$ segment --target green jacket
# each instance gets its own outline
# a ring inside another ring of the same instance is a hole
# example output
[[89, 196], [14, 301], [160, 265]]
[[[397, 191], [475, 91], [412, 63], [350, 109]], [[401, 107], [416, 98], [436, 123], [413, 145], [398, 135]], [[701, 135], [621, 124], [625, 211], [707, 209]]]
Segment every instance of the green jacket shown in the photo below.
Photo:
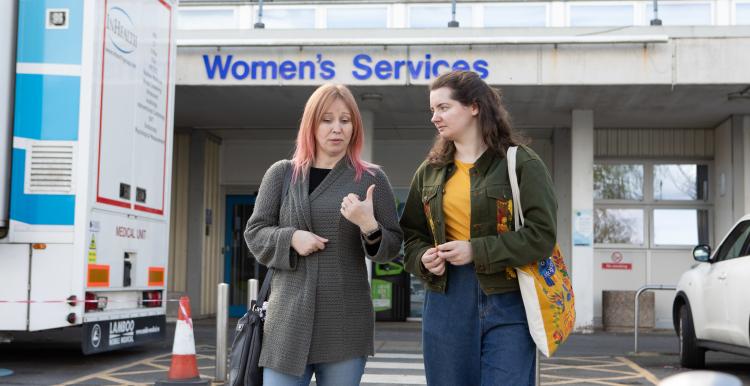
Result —
[[[518, 282], [513, 271], [505, 268], [525, 265], [551, 255], [556, 242], [556, 219], [557, 203], [552, 180], [544, 164], [536, 153], [522, 145], [517, 153], [517, 173], [526, 225], [518, 232], [514, 232], [512, 195], [505, 157], [489, 150], [484, 153], [470, 170], [471, 198], [471, 244], [474, 267], [481, 287], [487, 295], [518, 290]], [[422, 279], [428, 289], [438, 292], [445, 292], [448, 270], [441, 277], [430, 273], [421, 262], [421, 258], [427, 249], [446, 242], [445, 227], [442, 207], [445, 183], [456, 170], [454, 163], [439, 168], [425, 162], [416, 170], [400, 223], [405, 237], [405, 264], [406, 270]], [[428, 216], [432, 218], [431, 226]]]

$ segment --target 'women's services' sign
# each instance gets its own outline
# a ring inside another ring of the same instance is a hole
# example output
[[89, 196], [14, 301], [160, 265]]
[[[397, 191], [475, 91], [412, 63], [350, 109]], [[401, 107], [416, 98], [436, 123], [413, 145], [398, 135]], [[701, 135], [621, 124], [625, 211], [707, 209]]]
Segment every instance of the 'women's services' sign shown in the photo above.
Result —
[[[196, 47], [180, 47], [178, 53], [177, 84], [190, 85], [316, 85], [328, 82], [334, 82], [355, 85], [391, 85], [428, 84], [440, 74], [453, 70], [468, 70], [476, 72], [483, 78], [489, 80], [493, 77], [492, 70], [498, 63], [498, 56], [487, 48], [449, 47], [435, 47], [374, 46], [370, 47], [222, 47], [214, 50]], [[528, 59], [536, 61], [536, 53]]]
[[[318, 53], [312, 59], [304, 60], [284, 60], [280, 62], [275, 60], [248, 60], [237, 58], [231, 54], [202, 55], [205, 68], [205, 73], [208, 79], [232, 79], [240, 81], [247, 80], [317, 80], [334, 80], [337, 76], [337, 67], [336, 62], [324, 58], [323, 54]], [[364, 53], [353, 55], [350, 63], [351, 67], [350, 76], [359, 81], [365, 81], [374, 77], [381, 80], [395, 79], [428, 80], [450, 70], [471, 70], [479, 73], [482, 78], [486, 78], [489, 74], [487, 61], [480, 59], [471, 62], [461, 59], [451, 61], [433, 57], [428, 53], [421, 58], [398, 60], [379, 59]]]

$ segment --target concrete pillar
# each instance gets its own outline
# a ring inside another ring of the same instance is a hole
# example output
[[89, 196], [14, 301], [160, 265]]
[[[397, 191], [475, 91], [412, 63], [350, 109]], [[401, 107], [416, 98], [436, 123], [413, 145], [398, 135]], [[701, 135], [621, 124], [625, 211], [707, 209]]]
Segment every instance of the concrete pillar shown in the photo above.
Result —
[[[364, 141], [361, 155], [361, 159], [368, 162], [373, 162], [374, 132], [374, 112], [371, 110], [361, 110], [360, 113], [361, 113], [364, 131]], [[368, 274], [368, 281], [371, 281], [372, 271], [372, 262], [370, 259], [366, 259], [366, 263]]]
[[188, 193], [187, 259], [186, 266], [186, 293], [190, 297], [191, 307], [194, 314], [200, 313], [202, 300], [201, 298], [202, 286], [203, 256], [203, 246], [205, 235], [204, 184], [205, 172], [205, 153], [207, 137], [205, 131], [195, 130], [191, 133], [190, 150]]
[[[588, 235], [593, 236], [593, 173], [594, 151], [594, 116], [592, 110], [573, 110], [572, 115], [570, 156], [571, 154], [571, 224], [573, 236], [572, 257], [572, 278], [576, 299], [576, 331], [583, 332], [593, 332], [594, 320], [594, 297], [601, 294], [594, 294], [594, 262], [593, 239], [586, 240]], [[585, 236], [579, 238], [578, 234]]]
[[555, 170], [554, 175], [554, 183], [558, 202], [557, 231], [557, 236], [558, 244], [565, 258], [566, 265], [573, 275], [571, 258], [572, 256], [572, 226], [571, 215], [572, 211], [571, 192], [571, 185], [571, 130], [568, 128], [558, 128], [553, 131], [553, 149]]
[[734, 181], [732, 159], [732, 127], [733, 119], [729, 118], [714, 129], [714, 164], [715, 174], [714, 180], [711, 184], [712, 188], [709, 193], [714, 204], [714, 234], [713, 245], [715, 246], [718, 241], [730, 229], [734, 222], [734, 204], [733, 200], [734, 190]]
[[[732, 118], [732, 153], [733, 179], [734, 183], [733, 188], [733, 217], [731, 221], [732, 225], [743, 216], [750, 212], [750, 185], [750, 116], [744, 115], [739, 115]], [[716, 237], [721, 239], [722, 234]]]
[[361, 157], [364, 161], [373, 162], [374, 131], [374, 112], [370, 110], [361, 110], [362, 121], [364, 128], [364, 142], [362, 150]]

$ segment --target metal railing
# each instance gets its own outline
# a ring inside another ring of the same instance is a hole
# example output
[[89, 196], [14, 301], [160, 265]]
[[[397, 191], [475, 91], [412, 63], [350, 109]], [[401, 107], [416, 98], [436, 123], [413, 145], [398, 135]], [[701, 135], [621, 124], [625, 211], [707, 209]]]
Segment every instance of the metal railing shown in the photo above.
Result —
[[676, 290], [676, 285], [644, 285], [638, 289], [635, 295], [634, 306], [634, 353], [638, 353], [638, 347], [639, 325], [639, 298], [642, 293], [649, 290]]

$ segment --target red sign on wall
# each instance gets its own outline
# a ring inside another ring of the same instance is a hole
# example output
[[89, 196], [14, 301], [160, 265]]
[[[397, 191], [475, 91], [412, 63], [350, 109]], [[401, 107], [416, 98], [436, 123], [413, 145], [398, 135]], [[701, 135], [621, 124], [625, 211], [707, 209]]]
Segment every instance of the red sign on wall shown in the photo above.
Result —
[[611, 257], [612, 263], [602, 263], [602, 269], [623, 270], [632, 270], [632, 263], [622, 263], [623, 257], [622, 252], [616, 251], [612, 253]]
[[632, 270], [632, 264], [630, 263], [602, 263], [602, 269], [624, 270]]

